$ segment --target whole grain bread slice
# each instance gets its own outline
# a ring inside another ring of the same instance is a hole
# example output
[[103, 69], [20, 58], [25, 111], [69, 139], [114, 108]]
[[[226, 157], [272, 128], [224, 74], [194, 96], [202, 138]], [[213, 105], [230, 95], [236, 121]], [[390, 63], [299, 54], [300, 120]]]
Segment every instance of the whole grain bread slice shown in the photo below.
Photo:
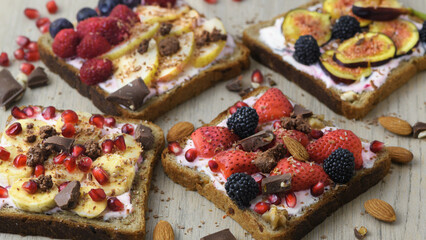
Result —
[[[105, 221], [101, 218], [87, 219], [67, 211], [53, 213], [49, 215], [40, 213], [30, 213], [15, 208], [7, 207], [0, 208], [0, 232], [24, 235], [36, 235], [54, 238], [81, 239], [97, 239], [101, 240], [110, 239], [144, 239], [146, 230], [146, 216], [150, 184], [155, 164], [160, 157], [161, 152], [165, 144], [164, 134], [160, 127], [150, 122], [143, 120], [128, 119], [119, 117], [115, 117], [117, 123], [127, 122], [126, 123], [142, 124], [150, 128], [155, 139], [152, 149], [143, 152], [143, 162], [138, 167], [131, 189], [131, 202], [133, 206], [133, 211], [124, 219], [115, 218]], [[9, 124], [12, 119], [11, 115], [6, 123]]]
[[[321, 196], [320, 200], [304, 210], [303, 216], [297, 217], [293, 217], [287, 222], [287, 226], [279, 228], [275, 230], [258, 214], [252, 211], [239, 209], [235, 203], [223, 192], [217, 189], [207, 175], [185, 166], [180, 165], [176, 160], [176, 156], [166, 148], [162, 154], [162, 165], [167, 175], [175, 182], [189, 189], [197, 192], [212, 202], [220, 209], [236, 221], [256, 239], [268, 240], [289, 239], [300, 239], [323, 221], [341, 206], [355, 198], [379, 182], [388, 172], [390, 168], [390, 160], [388, 152], [384, 151], [379, 154], [372, 168], [357, 171], [351, 181], [345, 185], [341, 185], [336, 189], [326, 192]], [[207, 125], [216, 125], [228, 116], [228, 109], [219, 115]], [[261, 87], [248, 94], [244, 98], [257, 95], [267, 90], [267, 87]], [[188, 138], [189, 137], [179, 140], [180, 144], [183, 148]]]
[[[276, 19], [286, 16], [282, 14], [270, 20], [258, 23], [245, 29], [243, 33], [243, 42], [251, 50], [251, 56], [256, 60], [275, 71], [283, 75], [287, 80], [292, 81], [311, 94], [335, 112], [344, 116], [349, 119], [359, 119], [365, 116], [380, 102], [411, 79], [417, 73], [426, 69], [426, 56], [418, 57], [413, 57], [406, 61], [402, 61], [396, 69], [392, 70], [384, 84], [373, 91], [364, 92], [360, 94], [358, 99], [352, 102], [343, 101], [341, 98], [341, 91], [335, 88], [328, 88], [324, 82], [304, 72], [298, 70], [292, 65], [282, 60], [281, 56], [275, 53], [259, 39], [259, 30], [265, 27], [272, 26]], [[298, 8], [307, 8], [323, 1], [314, 0]]]

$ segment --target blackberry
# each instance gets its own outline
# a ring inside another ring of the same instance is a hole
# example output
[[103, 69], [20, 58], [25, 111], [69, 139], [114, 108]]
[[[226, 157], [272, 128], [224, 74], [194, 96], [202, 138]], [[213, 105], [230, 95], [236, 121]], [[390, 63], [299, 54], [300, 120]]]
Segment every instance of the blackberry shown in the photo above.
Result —
[[329, 158], [324, 160], [323, 167], [324, 170], [334, 182], [343, 184], [348, 182], [352, 177], [354, 173], [355, 165], [354, 156], [350, 151], [346, 149], [339, 148], [327, 157]]
[[104, 16], [108, 16], [113, 9], [113, 8], [119, 4], [120, 4], [120, 0], [99, 0], [98, 4], [98, 8], [101, 15]]
[[305, 65], [310, 65], [315, 63], [318, 61], [321, 54], [320, 51], [318, 44], [315, 38], [314, 38], [310, 35], [306, 35], [298, 37], [300, 38], [295, 42], [295, 51], [293, 55], [296, 61], [297, 61]]
[[426, 21], [424, 21], [423, 24], [422, 28], [419, 32], [420, 37], [420, 41], [426, 43]]
[[94, 9], [86, 7], [79, 10], [76, 17], [78, 22], [79, 22], [92, 17], [98, 16], [97, 12]]
[[66, 19], [64, 18], [59, 18], [52, 22], [49, 27], [49, 31], [52, 38], [56, 38], [54, 37], [63, 29], [69, 29], [67, 28], [73, 29], [74, 27], [72, 23]]
[[258, 195], [259, 191], [259, 186], [256, 182], [253, 177], [244, 173], [235, 173], [228, 177], [225, 184], [225, 188], [228, 195], [238, 206], [241, 210], [250, 206], [250, 201], [254, 199]]
[[332, 37], [335, 39], [346, 40], [356, 35], [354, 34], [361, 32], [361, 29], [359, 21], [355, 18], [351, 16], [343, 16], [339, 18], [335, 24], [332, 29]]
[[237, 109], [237, 110], [227, 121], [228, 128], [231, 130], [241, 138], [245, 138], [250, 136], [254, 134], [257, 126], [258, 125], [259, 117], [255, 109], [250, 107], [244, 107], [246, 106]]

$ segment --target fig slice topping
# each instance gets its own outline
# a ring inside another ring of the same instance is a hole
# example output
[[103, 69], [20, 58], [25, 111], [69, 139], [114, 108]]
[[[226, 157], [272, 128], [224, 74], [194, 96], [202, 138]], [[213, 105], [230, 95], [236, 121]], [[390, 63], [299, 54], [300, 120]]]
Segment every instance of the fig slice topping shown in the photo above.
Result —
[[361, 27], [365, 27], [371, 23], [371, 20], [361, 18], [355, 15], [352, 11], [352, 7], [353, 3], [357, 0], [325, 0], [323, 4], [323, 11], [326, 13], [330, 14], [333, 20], [336, 20], [342, 16], [348, 15], [356, 18], [359, 22]]
[[359, 0], [355, 1], [352, 7], [352, 12], [357, 16], [361, 18], [378, 21], [387, 21], [392, 20], [398, 18], [402, 14], [406, 14], [408, 13], [407, 9], [403, 8], [401, 4], [396, 0]]

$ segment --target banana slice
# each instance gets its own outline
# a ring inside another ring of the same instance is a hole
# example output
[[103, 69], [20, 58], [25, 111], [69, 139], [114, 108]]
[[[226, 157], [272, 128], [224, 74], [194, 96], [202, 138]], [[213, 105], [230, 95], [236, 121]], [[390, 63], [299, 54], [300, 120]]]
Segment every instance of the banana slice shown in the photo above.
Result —
[[80, 190], [81, 194], [79, 202], [77, 206], [73, 211], [77, 214], [82, 217], [90, 218], [94, 218], [98, 216], [106, 209], [107, 205], [107, 199], [103, 200], [104, 201], [97, 202], [93, 201], [89, 194], [87, 193], [94, 187], [87, 186], [85, 187], [81, 187]]
[[48, 160], [44, 162], [45, 171], [45, 175], [51, 175], [54, 184], [59, 185], [65, 182], [70, 181], [81, 181], [86, 177], [86, 173], [82, 172], [77, 166], [74, 171], [70, 173], [66, 168], [64, 164], [57, 164], [53, 163], [53, 158], [56, 156], [50, 156]]
[[190, 9], [187, 5], [179, 7], [180, 8], [164, 8], [159, 6], [147, 5], [142, 5], [137, 8], [136, 11], [141, 21], [145, 23], [163, 22], [168, 21], [172, 21], [178, 18], [190, 10]]
[[22, 178], [27, 178], [31, 176], [33, 169], [30, 167], [26, 166], [26, 165], [20, 168], [16, 168], [13, 164], [13, 161], [16, 156], [20, 154], [24, 154], [24, 152], [16, 147], [14, 146], [8, 146], [10, 147], [5, 147], [6, 150], [10, 152], [10, 157], [8, 161], [1, 161], [0, 159], [0, 184], [5, 186], [9, 186], [11, 185], [18, 180]]
[[[9, 136], [5, 133], [2, 134], [2, 141], [1, 139], [2, 146], [7, 146], [11, 145], [16, 146], [23, 150], [24, 151], [26, 151], [31, 147], [36, 144], [36, 142], [40, 140], [39, 135], [39, 128], [48, 124], [46, 122], [34, 119], [23, 119], [15, 121], [20, 123], [22, 128], [22, 132], [19, 134], [15, 136]], [[25, 138], [30, 135], [35, 135], [36, 137], [36, 141], [32, 143], [28, 143]], [[31, 129], [27, 129], [29, 124], [33, 124], [33, 127]], [[8, 126], [4, 129], [6, 129], [10, 126]]]
[[11, 187], [9, 191], [9, 195], [16, 206], [21, 209], [26, 211], [33, 212], [39, 212], [39, 213], [47, 211], [55, 207], [56, 205], [54, 198], [58, 194], [58, 189], [55, 184], [48, 192], [44, 192], [38, 191], [34, 194], [30, 194], [25, 191], [22, 187], [24, 182], [30, 180], [30, 178], [23, 178], [25, 179], [20, 179], [15, 182]]

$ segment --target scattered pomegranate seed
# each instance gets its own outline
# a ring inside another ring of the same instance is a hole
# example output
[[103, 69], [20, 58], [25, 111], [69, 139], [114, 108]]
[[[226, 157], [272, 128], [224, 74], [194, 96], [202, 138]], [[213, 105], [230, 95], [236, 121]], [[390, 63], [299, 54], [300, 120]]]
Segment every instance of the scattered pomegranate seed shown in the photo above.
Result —
[[9, 194], [8, 196], [8, 190], [5, 188], [0, 186], [0, 198], [8, 198]]
[[51, 106], [44, 108], [44, 110], [42, 111], [42, 115], [45, 120], [49, 120], [55, 118], [56, 116], [56, 108], [52, 106]]
[[70, 138], [74, 136], [76, 132], [74, 125], [70, 123], [65, 123], [62, 127], [61, 129], [62, 133], [63, 136], [67, 138]]
[[231, 115], [235, 113], [236, 112], [238, 108], [235, 106], [233, 106], [229, 108], [229, 112]]
[[38, 46], [37, 42], [30, 42], [27, 47], [28, 51], [31, 52], [38, 52]]
[[14, 106], [11, 111], [11, 115], [16, 119], [26, 119], [28, 117], [25, 112], [24, 112], [19, 108], [15, 106]]
[[124, 124], [121, 129], [122, 133], [129, 134], [129, 135], [133, 135], [134, 131], [134, 129], [133, 125], [129, 124]]
[[105, 184], [109, 181], [109, 177], [106, 171], [99, 167], [96, 167], [92, 169], [92, 174], [101, 186]]
[[14, 136], [19, 135], [22, 131], [22, 127], [20, 123], [18, 122], [16, 122], [14, 123], [7, 128], [5, 132], [8, 136]]
[[106, 195], [103, 189], [99, 188], [97, 189], [91, 189], [88, 193], [90, 197], [91, 197], [93, 201], [98, 202], [102, 201], [106, 199]]
[[83, 172], [88, 172], [90, 169], [93, 161], [92, 160], [90, 157], [83, 157], [78, 163], [78, 168]]
[[254, 180], [258, 183], [259, 187], [259, 193], [260, 195], [262, 191], [261, 186], [262, 180], [266, 177], [263, 174], [259, 173], [255, 173], [250, 176], [253, 177]]
[[74, 145], [72, 149], [72, 156], [76, 157], [80, 156], [80, 155], [85, 153], [86, 149], [83, 145], [79, 144], [75, 145]]
[[0, 66], [2, 66], [6, 67], [10, 65], [10, 63], [8, 55], [6, 52], [2, 52], [0, 55]]
[[310, 134], [312, 138], [317, 139], [321, 138], [324, 134], [323, 133], [322, 131], [314, 129], [312, 129]]
[[287, 203], [288, 207], [293, 208], [295, 207], [297, 203], [297, 199], [295, 194], [292, 192], [290, 192], [286, 194], [285, 197], [286, 205]]
[[125, 140], [123, 135], [119, 135], [121, 136], [117, 136], [114, 140], [114, 145], [121, 151], [125, 151], [126, 149], [126, 145]]
[[169, 151], [173, 152], [175, 155], [179, 155], [181, 154], [183, 149], [181, 147], [179, 144], [180, 143], [174, 142], [172, 144], [171, 142], [168, 146]]
[[41, 26], [39, 29], [42, 33], [46, 33], [49, 32], [50, 23], [51, 22], [47, 23]]
[[72, 110], [65, 110], [61, 115], [62, 121], [65, 123], [69, 123], [74, 124], [78, 123], [78, 121], [79, 119], [77, 114]]
[[37, 28], [39, 28], [45, 24], [47, 23], [51, 23], [50, 22], [49, 18], [45, 17], [41, 17], [43, 18], [40, 18], [36, 20], [36, 24]]
[[255, 205], [254, 210], [254, 211], [261, 215], [268, 211], [270, 208], [270, 204], [265, 202], [259, 202]]
[[317, 184], [311, 187], [310, 191], [313, 196], [317, 197], [323, 194], [324, 192], [324, 183], [322, 182], [318, 182]]
[[40, 60], [40, 57], [39, 52], [35, 51], [36, 52], [28, 52], [24, 53], [24, 58], [27, 62], [28, 61], [32, 62]]
[[9, 160], [10, 156], [10, 152], [5, 149], [6, 148], [0, 147], [0, 159], [5, 161]]
[[94, 116], [93, 114], [89, 120], [89, 124], [94, 125], [98, 128], [103, 128], [103, 127], [105, 120], [103, 116], [98, 114], [94, 114]]
[[31, 181], [27, 181], [23, 183], [22, 187], [27, 193], [32, 194], [36, 193], [37, 191], [37, 185], [34, 181], [30, 180]]
[[[22, 72], [27, 75], [31, 74], [31, 73], [34, 69], [35, 68], [33, 64], [29, 63], [22, 63], [20, 66], [20, 68], [21, 72]], [[24, 57], [25, 59], [25, 54]]]
[[69, 181], [65, 181], [67, 182], [62, 182], [64, 183], [60, 184], [58, 188], [59, 192], [63, 190], [69, 183]]
[[54, 0], [50, 0], [52, 1], [49, 1], [46, 3], [46, 7], [49, 13], [52, 14], [56, 13], [58, 9], [58, 8], [55, 1]]
[[114, 143], [112, 140], [108, 139], [104, 141], [101, 145], [102, 147], [102, 151], [105, 153], [111, 153], [113, 151]]
[[211, 171], [213, 172], [217, 172], [218, 170], [218, 165], [216, 161], [212, 160], [211, 159], [208, 163], [208, 165]]
[[45, 169], [43, 165], [38, 165], [35, 167], [34, 174], [37, 178], [38, 177], [41, 175], [44, 175], [45, 173]]
[[276, 129], [283, 127], [282, 126], [282, 124], [280, 120], [279, 121], [275, 121], [273, 124], [273, 128]]
[[124, 210], [124, 205], [119, 199], [115, 197], [112, 197], [108, 199], [107, 204], [108, 208], [113, 211], [120, 211]]
[[234, 105], [238, 108], [244, 107], [248, 107], [248, 104], [244, 103], [246, 102], [240, 101], [238, 102]]
[[68, 172], [72, 173], [76, 168], [76, 158], [72, 156], [67, 156], [64, 161], [64, 164]]
[[251, 81], [254, 83], [256, 83], [261, 84], [263, 81], [263, 76], [260, 70], [256, 69], [257, 70], [254, 70], [251, 77]]
[[116, 123], [116, 121], [114, 117], [108, 117], [104, 119], [104, 124], [108, 127], [115, 127]]
[[27, 37], [20, 35], [22, 36], [18, 36], [16, 39], [16, 42], [19, 46], [24, 48], [28, 46], [27, 45], [30, 43], [30, 39]]
[[216, 4], [218, 0], [203, 0], [206, 2], [210, 4]]
[[188, 149], [185, 154], [185, 159], [189, 162], [193, 162], [197, 157], [197, 150], [194, 148], [190, 148], [192, 149]]
[[275, 194], [270, 194], [268, 197], [268, 201], [272, 204], [277, 205], [281, 204], [282, 198]]
[[24, 58], [25, 53], [23, 49], [21, 48], [18, 49], [14, 51], [14, 55], [15, 59], [19, 60], [23, 60]]
[[376, 140], [373, 140], [375, 141], [371, 142], [370, 149], [372, 152], [377, 153], [383, 150], [385, 146], [384, 143]]
[[20, 154], [16, 156], [13, 162], [13, 164], [16, 168], [20, 168], [26, 166], [27, 158], [27, 156], [23, 154]]
[[38, 16], [40, 15], [38, 11], [38, 10], [31, 8], [26, 8], [24, 11], [25, 16], [27, 16], [27, 18], [31, 19], [35, 19], [40, 17]]
[[63, 164], [65, 159], [68, 157], [68, 154], [63, 152], [64, 153], [61, 153], [53, 158], [53, 162], [56, 164]]
[[22, 110], [27, 116], [28, 117], [33, 117], [35, 113], [35, 111], [33, 107], [29, 106], [30, 107], [26, 107]]

